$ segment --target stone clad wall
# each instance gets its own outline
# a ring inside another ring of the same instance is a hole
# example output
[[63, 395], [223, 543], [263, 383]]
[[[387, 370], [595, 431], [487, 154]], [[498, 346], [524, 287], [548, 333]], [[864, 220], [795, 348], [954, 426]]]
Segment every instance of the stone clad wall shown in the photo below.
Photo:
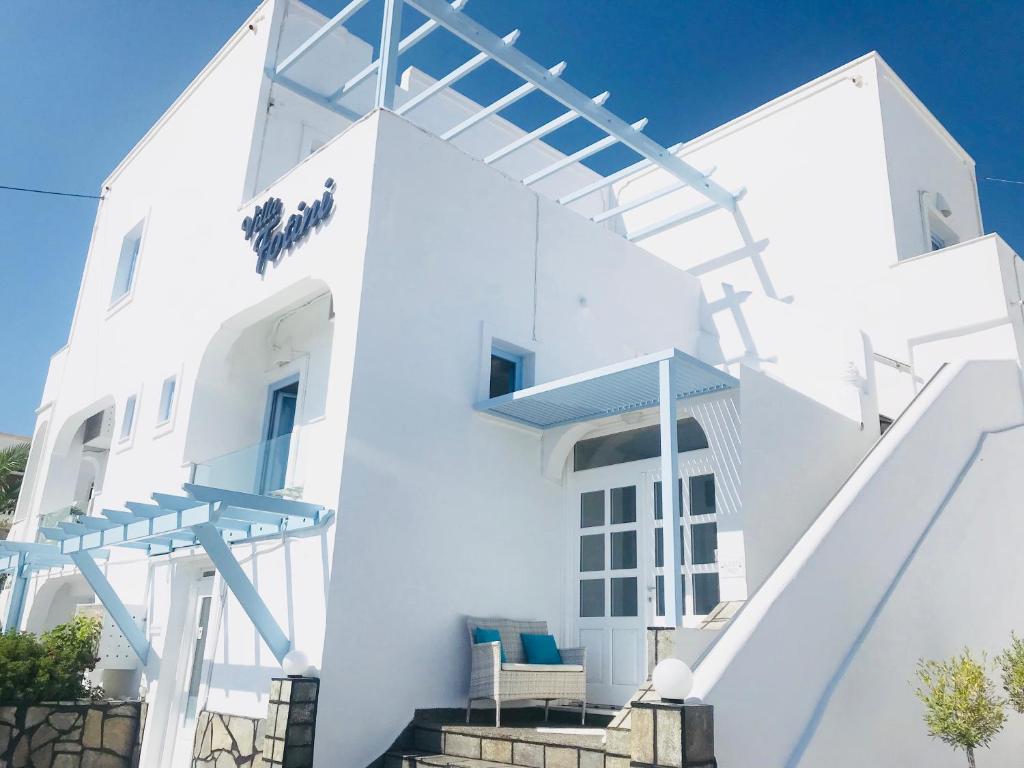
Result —
[[264, 738], [265, 719], [246, 717], [202, 710], [197, 717], [195, 738], [193, 748], [192, 768], [263, 768], [262, 750]]
[[137, 702], [108, 701], [84, 701], [47, 704], [35, 706], [0, 706], [0, 766], [7, 768], [133, 768], [137, 765], [138, 747], [141, 741], [141, 725], [145, 716], [143, 703]]

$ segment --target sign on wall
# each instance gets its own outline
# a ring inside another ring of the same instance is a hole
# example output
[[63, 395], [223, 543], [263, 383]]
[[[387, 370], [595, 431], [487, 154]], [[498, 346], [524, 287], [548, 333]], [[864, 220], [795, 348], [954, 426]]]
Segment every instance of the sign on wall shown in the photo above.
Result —
[[298, 204], [297, 211], [283, 223], [284, 204], [280, 198], [270, 197], [262, 205], [258, 205], [251, 216], [244, 217], [241, 227], [257, 256], [256, 271], [263, 276], [267, 263], [276, 263], [282, 255], [307, 237], [309, 233], [328, 218], [333, 211], [335, 182], [331, 177], [324, 182], [325, 190], [320, 198], [309, 204], [303, 201]]

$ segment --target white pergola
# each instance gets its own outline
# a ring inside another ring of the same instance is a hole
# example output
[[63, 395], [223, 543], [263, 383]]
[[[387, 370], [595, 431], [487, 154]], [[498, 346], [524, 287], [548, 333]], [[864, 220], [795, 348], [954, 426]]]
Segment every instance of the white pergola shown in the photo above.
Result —
[[[292, 69], [319, 44], [366, 6], [371, 0], [353, 0], [266, 73], [273, 81], [351, 120], [360, 117], [340, 101], [372, 78], [376, 77], [374, 106], [405, 115], [488, 62], [495, 62], [524, 81], [522, 85], [439, 134], [447, 142], [535, 91], [544, 94], [568, 109], [565, 113], [487, 154], [483, 159], [488, 165], [580, 118], [600, 129], [604, 137], [521, 179], [527, 187], [618, 143], [640, 155], [642, 160], [556, 199], [565, 206], [645, 169], [658, 167], [674, 178], [669, 185], [591, 218], [600, 223], [684, 188], [691, 188], [706, 199], [700, 204], [673, 213], [666, 218], [630, 235], [636, 241], [678, 222], [685, 221], [719, 209], [733, 211], [741, 190], [729, 191], [710, 178], [714, 168], [699, 171], [678, 156], [679, 144], [668, 149], [644, 134], [647, 118], [628, 123], [606, 108], [607, 92], [591, 98], [561, 78], [567, 64], [563, 61], [548, 69], [515, 48], [519, 29], [499, 38], [463, 12], [469, 0], [383, 0], [383, 17], [378, 58], [358, 72], [348, 77], [331, 93], [321, 94], [293, 80]], [[395, 99], [399, 57], [440, 28], [477, 50], [476, 54], [417, 95], [396, 108]], [[403, 10], [407, 5], [428, 19], [403, 38], [401, 32]]]

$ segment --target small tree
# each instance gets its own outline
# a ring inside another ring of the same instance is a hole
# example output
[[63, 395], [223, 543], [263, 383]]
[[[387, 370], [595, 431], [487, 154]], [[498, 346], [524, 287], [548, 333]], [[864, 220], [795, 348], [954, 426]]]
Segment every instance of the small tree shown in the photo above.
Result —
[[1013, 709], [1019, 713], [1024, 713], [1024, 641], [1017, 637], [1015, 633], [1011, 632], [1011, 644], [998, 658], [998, 662], [1001, 669], [1001, 681], [1008, 698], [1008, 702]]
[[980, 661], [974, 659], [965, 648], [962, 654], [947, 661], [919, 660], [917, 670], [918, 687], [915, 693], [925, 706], [924, 719], [930, 735], [954, 747], [966, 751], [969, 768], [975, 768], [974, 750], [979, 747], [987, 747], [993, 738], [1003, 727], [1005, 720], [1004, 701], [995, 694], [993, 685], [986, 672], [986, 659], [983, 653]]

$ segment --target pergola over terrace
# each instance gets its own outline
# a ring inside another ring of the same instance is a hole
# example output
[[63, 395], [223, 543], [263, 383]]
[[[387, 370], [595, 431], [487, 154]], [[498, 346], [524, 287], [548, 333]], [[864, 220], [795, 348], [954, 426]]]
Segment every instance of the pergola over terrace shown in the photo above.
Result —
[[28, 581], [34, 570], [68, 566], [76, 566], [144, 665], [149, 657], [149, 642], [97, 563], [107, 557], [112, 546], [143, 550], [149, 556], [163, 555], [184, 548], [202, 547], [278, 661], [291, 649], [291, 642], [231, 552], [230, 546], [322, 528], [332, 520], [334, 513], [319, 505], [282, 498], [244, 493], [201, 485], [184, 484], [185, 495], [152, 493], [152, 503], [127, 502], [127, 511], [104, 509], [101, 516], [81, 517], [78, 522], [64, 522], [53, 528], [40, 528], [40, 533], [56, 544], [0, 542], [0, 571], [15, 575], [4, 629], [16, 628], [20, 623]]
[[[674, 224], [720, 209], [732, 212], [741, 190], [731, 192], [710, 178], [713, 169], [700, 171], [678, 156], [679, 144], [668, 149], [644, 134], [647, 118], [629, 124], [603, 106], [609, 97], [608, 91], [591, 98], [562, 79], [566, 62], [546, 68], [514, 47], [521, 33], [517, 29], [500, 38], [463, 13], [469, 0], [384, 0], [378, 57], [357, 73], [338, 73], [340, 85], [329, 93], [322, 93], [301, 82], [296, 67], [312, 50], [369, 4], [371, 0], [351, 0], [333, 17], [265, 73], [274, 82], [352, 121], [362, 116], [352, 106], [351, 98], [355, 90], [376, 79], [373, 107], [389, 109], [404, 116], [488, 63], [496, 63], [524, 82], [438, 135], [447, 142], [533, 93], [545, 94], [568, 111], [487, 154], [481, 159], [489, 165], [581, 118], [597, 128], [605, 136], [519, 179], [527, 187], [615, 145], [622, 145], [640, 157], [638, 161], [556, 199], [566, 206], [646, 169], [660, 168], [673, 178], [666, 186], [591, 217], [597, 224], [688, 187], [704, 198], [703, 202], [674, 212], [666, 218], [632, 233], [629, 238], [636, 241]], [[478, 53], [402, 104], [395, 104], [399, 57], [442, 28]], [[403, 38], [401, 34], [403, 11], [410, 8], [427, 19]]]

